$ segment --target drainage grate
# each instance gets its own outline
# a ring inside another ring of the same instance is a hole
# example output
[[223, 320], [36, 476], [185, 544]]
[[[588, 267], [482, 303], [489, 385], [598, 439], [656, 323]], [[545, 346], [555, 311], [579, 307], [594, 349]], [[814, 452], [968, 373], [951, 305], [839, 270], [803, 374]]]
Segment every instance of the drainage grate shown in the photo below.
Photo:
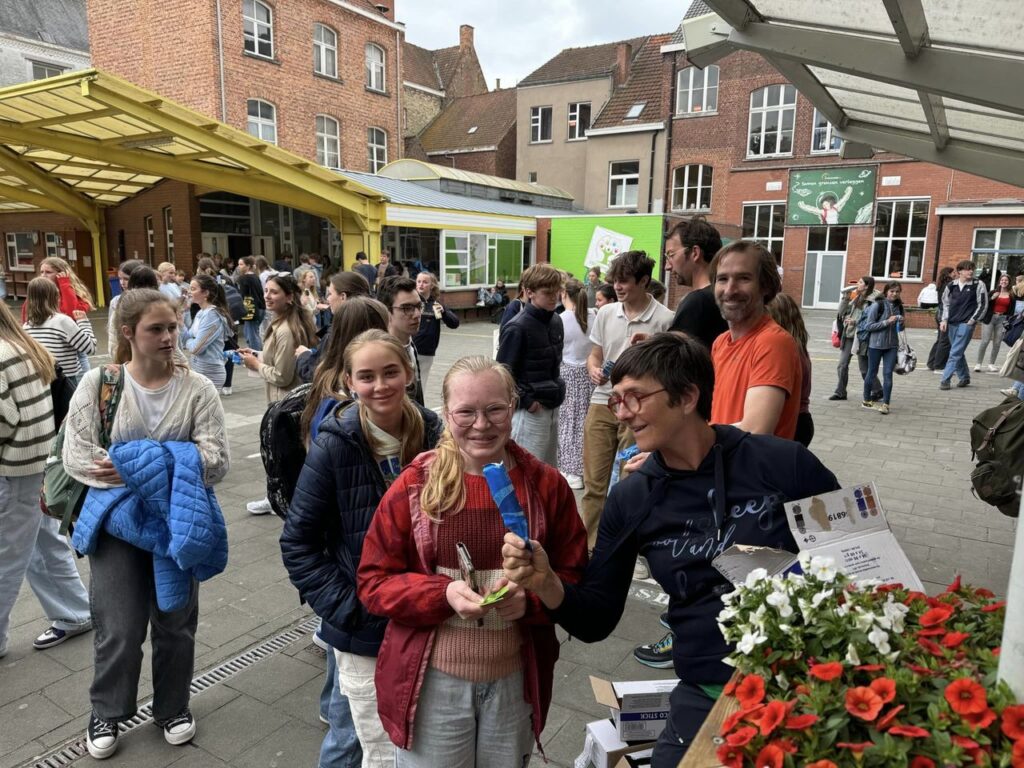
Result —
[[[222, 683], [255, 664], [283, 650], [293, 643], [312, 633], [319, 625], [320, 619], [314, 616], [304, 620], [294, 627], [279, 634], [199, 675], [193, 679], [190, 688], [192, 695], [198, 695], [217, 684]], [[89, 753], [84, 738], [78, 738], [63, 745], [32, 763], [25, 764], [24, 768], [65, 768]], [[151, 701], [139, 707], [137, 714], [129, 720], [120, 724], [119, 728], [121, 735], [153, 720]]]

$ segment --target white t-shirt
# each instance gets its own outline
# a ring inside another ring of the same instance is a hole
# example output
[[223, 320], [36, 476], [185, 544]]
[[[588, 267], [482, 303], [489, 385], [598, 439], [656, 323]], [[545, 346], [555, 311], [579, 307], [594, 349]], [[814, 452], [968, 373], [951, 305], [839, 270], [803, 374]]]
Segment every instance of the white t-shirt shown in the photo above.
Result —
[[[648, 305], [640, 314], [631, 320], [626, 317], [624, 304], [619, 302], [607, 304], [600, 308], [591, 328], [590, 340], [602, 348], [604, 362], [616, 361], [629, 345], [629, 339], [636, 333], [652, 334], [668, 330], [674, 317], [674, 313], [661, 303], [650, 297]], [[590, 402], [593, 404], [606, 405], [610, 396], [612, 384], [609, 380], [595, 389]]]
[[180, 383], [179, 377], [173, 375], [164, 386], [153, 389], [144, 387], [132, 377], [126, 365], [123, 370], [127, 384], [131, 386], [146, 428], [151, 434], [155, 433], [164, 416], [171, 408], [175, 400]]
[[367, 419], [367, 423], [375, 445], [375, 458], [388, 486], [401, 474], [401, 443], [395, 437], [381, 429]]
[[[574, 312], [567, 310], [560, 315], [563, 326], [563, 351], [562, 362], [569, 366], [580, 366], [585, 364], [593, 346], [592, 342], [580, 326]], [[588, 328], [593, 324], [594, 318], [592, 314], [588, 318]]]

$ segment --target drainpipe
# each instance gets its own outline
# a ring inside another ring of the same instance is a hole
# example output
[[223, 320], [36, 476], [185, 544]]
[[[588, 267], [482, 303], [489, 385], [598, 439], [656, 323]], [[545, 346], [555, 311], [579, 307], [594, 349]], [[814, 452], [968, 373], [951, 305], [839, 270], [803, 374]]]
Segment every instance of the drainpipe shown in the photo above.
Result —
[[650, 162], [649, 183], [648, 198], [647, 213], [652, 213], [653, 205], [653, 190], [655, 170], [656, 146], [657, 136], [660, 131], [656, 130], [652, 132], [650, 156]]
[[678, 68], [678, 53], [672, 52], [672, 62], [667, 122], [666, 141], [665, 179], [664, 194], [664, 214], [671, 213], [671, 152], [673, 135], [675, 106]]
[[399, 159], [403, 158], [404, 138], [404, 128], [402, 120], [402, 110], [401, 105], [402, 89], [401, 48], [400, 32], [397, 28], [395, 31], [396, 43], [396, 72], [395, 76], [396, 80], [396, 118], [397, 132], [396, 136], [397, 158]]
[[215, 0], [215, 7], [217, 18], [216, 22], [217, 30], [217, 41], [219, 72], [219, 80], [221, 103], [221, 122], [228, 123], [225, 86], [224, 59], [221, 10], [221, 0]]
[[945, 216], [937, 216], [938, 224], [936, 239], [933, 268], [932, 273], [932, 282], [937, 282], [937, 277], [939, 269], [939, 263], [941, 256], [941, 247], [944, 222]]

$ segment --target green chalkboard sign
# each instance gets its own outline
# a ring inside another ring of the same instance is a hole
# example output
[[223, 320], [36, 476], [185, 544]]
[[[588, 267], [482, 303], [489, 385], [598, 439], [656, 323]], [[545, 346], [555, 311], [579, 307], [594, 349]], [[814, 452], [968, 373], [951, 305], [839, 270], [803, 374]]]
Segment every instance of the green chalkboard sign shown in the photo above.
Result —
[[786, 226], [861, 225], [873, 224], [877, 166], [790, 171]]

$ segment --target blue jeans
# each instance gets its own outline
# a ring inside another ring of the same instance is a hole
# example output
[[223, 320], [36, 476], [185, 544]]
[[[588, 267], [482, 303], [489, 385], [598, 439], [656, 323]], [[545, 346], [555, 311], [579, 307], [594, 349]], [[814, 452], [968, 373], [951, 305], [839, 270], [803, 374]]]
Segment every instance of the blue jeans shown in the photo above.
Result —
[[971, 339], [974, 327], [971, 323], [948, 323], [947, 330], [950, 341], [950, 351], [948, 360], [942, 374], [942, 382], [949, 382], [954, 373], [960, 382], [966, 382], [970, 380], [969, 370], [965, 357], [965, 351]]
[[244, 321], [243, 326], [244, 335], [246, 340], [247, 346], [254, 351], [262, 351], [262, 340], [260, 334], [260, 327], [263, 317], [263, 311], [257, 310], [253, 319]]
[[320, 715], [327, 721], [329, 729], [322, 743], [318, 764], [319, 768], [359, 768], [362, 758], [362, 752], [355, 731], [347, 698], [340, 693], [337, 666], [333, 649], [328, 647], [326, 654], [326, 674], [320, 698]]
[[1014, 383], [1011, 387], [1017, 395], [1020, 400], [1024, 400], [1024, 382], [1018, 382], [1020, 381]]
[[868, 348], [868, 370], [864, 380], [863, 397], [865, 401], [871, 400], [871, 383], [877, 375], [880, 361], [882, 365], [882, 403], [890, 404], [893, 380], [893, 373], [897, 358], [898, 349], [894, 347], [889, 349], [880, 349]]

